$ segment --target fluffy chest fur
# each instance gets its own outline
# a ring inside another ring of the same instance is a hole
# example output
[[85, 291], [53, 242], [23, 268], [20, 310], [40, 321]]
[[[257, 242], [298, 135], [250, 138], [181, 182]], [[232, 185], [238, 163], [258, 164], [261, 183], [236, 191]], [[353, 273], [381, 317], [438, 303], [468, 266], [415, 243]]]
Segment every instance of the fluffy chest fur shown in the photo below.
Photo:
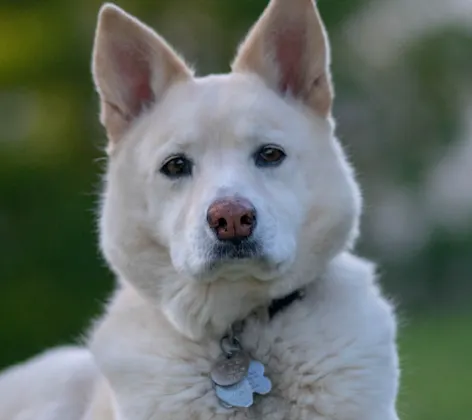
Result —
[[308, 287], [306, 296], [302, 301], [296, 302], [270, 321], [256, 316], [248, 319], [242, 337], [243, 347], [256, 359], [265, 364], [267, 374], [273, 382], [273, 389], [269, 395], [257, 397], [253, 406], [246, 410], [227, 410], [219, 406], [209, 378], [210, 368], [220, 353], [218, 340], [214, 337], [196, 343], [175, 334], [165, 318], [148, 306], [131, 289], [122, 291], [110, 309], [108, 317], [97, 329], [91, 347], [97, 361], [111, 388], [107, 404], [115, 404], [113, 418], [180, 419], [269, 419], [278, 420], [309, 419], [397, 419], [392, 397], [397, 391], [397, 360], [394, 346], [395, 326], [390, 306], [380, 296], [373, 280], [370, 266], [360, 260], [346, 255], [336, 261], [322, 278]]

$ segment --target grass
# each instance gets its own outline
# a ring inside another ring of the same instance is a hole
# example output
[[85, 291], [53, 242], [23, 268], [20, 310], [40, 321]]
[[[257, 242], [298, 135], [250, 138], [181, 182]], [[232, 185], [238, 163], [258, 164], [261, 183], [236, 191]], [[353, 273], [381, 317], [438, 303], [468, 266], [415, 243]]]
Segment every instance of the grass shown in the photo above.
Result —
[[402, 385], [398, 407], [401, 420], [472, 420], [472, 315], [443, 315], [439, 316], [430, 316], [417, 319], [403, 326], [400, 330], [399, 340], [402, 370]]

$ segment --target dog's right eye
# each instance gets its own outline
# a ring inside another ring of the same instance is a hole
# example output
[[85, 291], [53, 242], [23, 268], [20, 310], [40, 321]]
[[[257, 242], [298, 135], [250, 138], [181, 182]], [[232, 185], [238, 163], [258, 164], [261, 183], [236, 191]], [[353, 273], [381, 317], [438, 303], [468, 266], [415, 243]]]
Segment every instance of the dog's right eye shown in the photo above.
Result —
[[193, 175], [192, 174], [193, 163], [187, 158], [183, 154], [178, 156], [174, 156], [167, 159], [162, 166], [160, 170], [161, 173], [169, 178], [174, 179]]

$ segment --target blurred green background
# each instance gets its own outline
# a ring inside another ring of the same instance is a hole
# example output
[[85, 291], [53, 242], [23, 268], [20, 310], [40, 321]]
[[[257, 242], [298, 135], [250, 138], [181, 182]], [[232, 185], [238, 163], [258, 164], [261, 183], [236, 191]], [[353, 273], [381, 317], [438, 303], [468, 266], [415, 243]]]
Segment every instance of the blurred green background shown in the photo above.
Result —
[[[318, 1], [333, 43], [333, 68], [337, 94], [335, 111], [339, 136], [355, 166], [364, 191], [366, 206], [359, 252], [378, 261], [385, 291], [397, 304], [401, 323], [399, 339], [403, 371], [400, 411], [403, 420], [463, 420], [472, 418], [472, 27], [472, 3], [468, 0], [322, 0]], [[100, 310], [114, 283], [97, 250], [95, 216], [104, 164], [104, 135], [97, 119], [98, 107], [90, 76], [90, 55], [99, 1], [32, 0], [12, 1], [0, 0], [0, 368], [22, 360], [47, 347], [77, 340]], [[156, 28], [203, 73], [225, 71], [240, 39], [265, 6], [265, 0], [120, 0], [118, 4]]]

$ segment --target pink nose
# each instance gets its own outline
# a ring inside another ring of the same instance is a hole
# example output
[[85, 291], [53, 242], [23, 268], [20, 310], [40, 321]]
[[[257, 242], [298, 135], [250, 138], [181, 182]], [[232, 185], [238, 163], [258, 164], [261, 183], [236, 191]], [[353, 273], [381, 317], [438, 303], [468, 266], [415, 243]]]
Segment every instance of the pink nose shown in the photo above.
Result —
[[254, 207], [248, 200], [238, 197], [226, 197], [215, 201], [210, 206], [207, 213], [207, 220], [210, 227], [215, 233], [219, 240], [242, 240], [251, 236], [256, 222], [256, 211]]

